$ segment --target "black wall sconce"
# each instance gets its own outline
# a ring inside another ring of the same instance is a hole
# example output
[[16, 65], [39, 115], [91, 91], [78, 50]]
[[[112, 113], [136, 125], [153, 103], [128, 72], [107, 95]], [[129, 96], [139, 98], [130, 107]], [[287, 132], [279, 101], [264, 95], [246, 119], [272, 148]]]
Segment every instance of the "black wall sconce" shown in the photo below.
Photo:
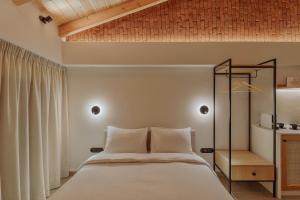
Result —
[[200, 113], [205, 115], [206, 114], [210, 111], [209, 110], [208, 106], [204, 105], [203, 104], [200, 108]]
[[41, 16], [39, 16], [39, 20], [43, 23], [45, 24], [49, 23], [53, 20], [51, 16], [45, 16], [47, 17]]
[[92, 114], [94, 115], [98, 115], [100, 112], [101, 111], [99, 106], [93, 106], [91, 109]]

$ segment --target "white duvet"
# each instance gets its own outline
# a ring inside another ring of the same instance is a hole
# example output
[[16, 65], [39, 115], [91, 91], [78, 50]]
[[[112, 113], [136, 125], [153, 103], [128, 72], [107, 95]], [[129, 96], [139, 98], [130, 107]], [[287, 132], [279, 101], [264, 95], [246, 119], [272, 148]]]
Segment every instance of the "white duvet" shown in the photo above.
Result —
[[51, 200], [223, 200], [232, 200], [232, 198], [223, 186], [210, 168], [206, 161], [195, 154], [173, 153], [130, 154], [120, 153], [115, 153], [111, 154], [105, 153], [100, 153], [87, 160], [79, 171], [65, 184], [48, 199]]

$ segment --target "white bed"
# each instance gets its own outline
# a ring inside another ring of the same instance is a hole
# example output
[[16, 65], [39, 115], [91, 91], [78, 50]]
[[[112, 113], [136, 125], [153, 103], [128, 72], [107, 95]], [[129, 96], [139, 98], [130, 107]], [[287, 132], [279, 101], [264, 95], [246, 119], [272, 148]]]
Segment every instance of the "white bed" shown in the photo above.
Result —
[[220, 182], [205, 160], [193, 153], [147, 153], [143, 154], [139, 153], [99, 153], [89, 159], [75, 175], [56, 192], [48, 200], [144, 200], [229, 200], [233, 199]]

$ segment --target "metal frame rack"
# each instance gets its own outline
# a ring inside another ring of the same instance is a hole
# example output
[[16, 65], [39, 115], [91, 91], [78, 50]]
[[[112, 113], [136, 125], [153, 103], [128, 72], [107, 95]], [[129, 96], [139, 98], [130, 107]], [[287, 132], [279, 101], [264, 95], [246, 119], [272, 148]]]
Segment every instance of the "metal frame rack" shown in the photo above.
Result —
[[[214, 151], [213, 158], [214, 166], [214, 171], [217, 166], [216, 163], [216, 119], [215, 115], [216, 101], [216, 78], [220, 76], [225, 76], [228, 78], [229, 90], [229, 122], [228, 120], [229, 128], [229, 139], [228, 143], [229, 147], [229, 171], [228, 175], [229, 187], [229, 191], [231, 194], [232, 184], [232, 137], [232, 79], [237, 78], [245, 78], [248, 80], [248, 84], [251, 85], [251, 79], [257, 77], [260, 70], [265, 69], [272, 69], [273, 75], [273, 137], [273, 154], [274, 176], [274, 180], [269, 182], [273, 182], [273, 196], [276, 197], [276, 134], [276, 118], [277, 114], [276, 107], [276, 68], [277, 66], [276, 59], [269, 60], [255, 65], [232, 65], [232, 59], [228, 59], [214, 67], [214, 95], [213, 100], [214, 104], [213, 123], [213, 145]], [[251, 151], [251, 92], [249, 88], [248, 97], [248, 131], [248, 142], [248, 150]]]

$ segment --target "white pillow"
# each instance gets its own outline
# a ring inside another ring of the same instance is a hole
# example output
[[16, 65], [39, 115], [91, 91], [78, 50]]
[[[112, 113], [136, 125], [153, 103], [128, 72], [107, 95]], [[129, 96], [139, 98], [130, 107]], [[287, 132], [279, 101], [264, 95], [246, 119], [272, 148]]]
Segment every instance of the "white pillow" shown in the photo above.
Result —
[[109, 153], [147, 153], [147, 138], [148, 128], [134, 129], [125, 129], [108, 126], [107, 131], [107, 135], [106, 144], [104, 150], [104, 152]]
[[192, 153], [191, 136], [191, 128], [177, 129], [172, 129], [162, 128], [152, 127], [151, 130], [151, 152], [156, 153]]

